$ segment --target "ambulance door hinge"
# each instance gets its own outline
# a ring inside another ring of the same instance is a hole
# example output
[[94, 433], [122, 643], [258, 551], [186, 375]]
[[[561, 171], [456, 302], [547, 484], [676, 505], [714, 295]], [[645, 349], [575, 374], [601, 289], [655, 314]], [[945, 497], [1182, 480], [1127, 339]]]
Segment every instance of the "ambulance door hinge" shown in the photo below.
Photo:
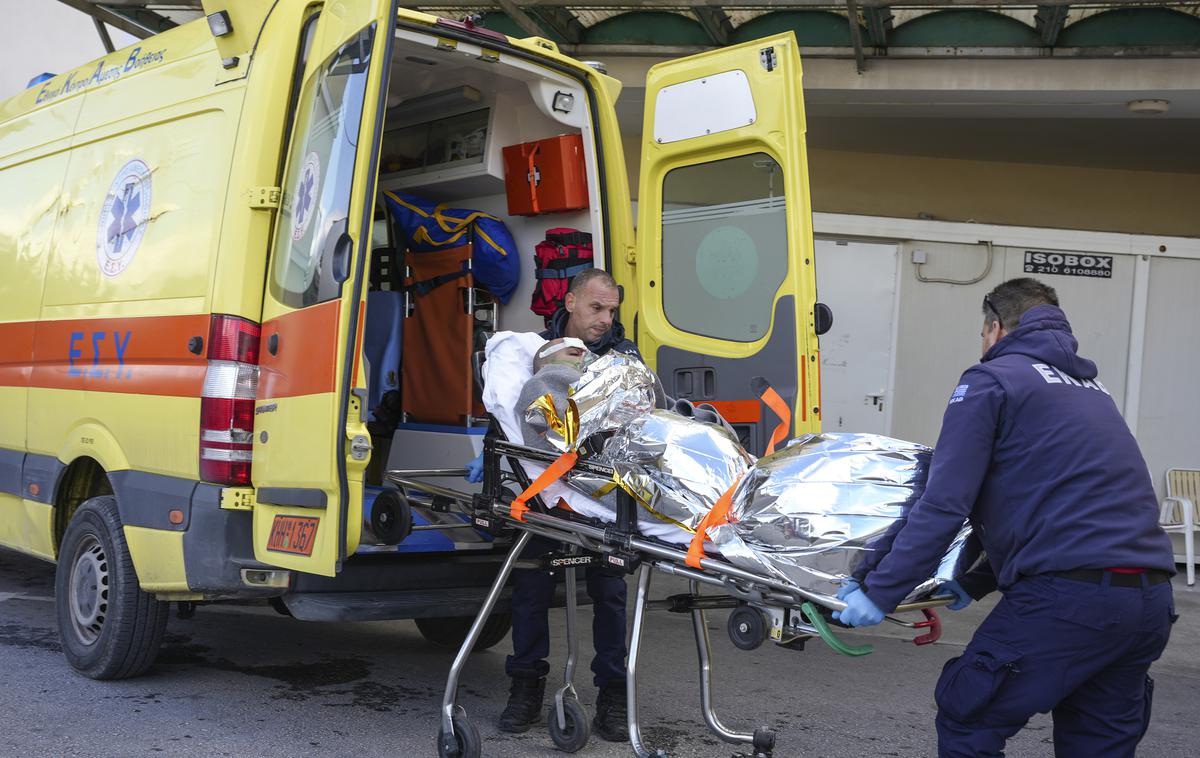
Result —
[[625, 259], [627, 264], [635, 266], [637, 257], [636, 252], [636, 245], [627, 245], [625, 253]]
[[226, 488], [221, 490], [221, 498], [220, 507], [225, 510], [246, 511], [253, 511], [256, 501], [255, 490], [251, 488]]
[[279, 208], [281, 195], [281, 188], [277, 186], [255, 186], [248, 189], [249, 205], [252, 209], [275, 210]]

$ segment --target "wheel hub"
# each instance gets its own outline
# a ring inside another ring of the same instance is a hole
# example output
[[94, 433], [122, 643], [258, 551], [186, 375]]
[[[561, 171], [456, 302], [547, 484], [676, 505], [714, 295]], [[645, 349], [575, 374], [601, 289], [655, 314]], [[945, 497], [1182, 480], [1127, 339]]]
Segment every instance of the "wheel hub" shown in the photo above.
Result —
[[70, 579], [69, 606], [73, 632], [84, 645], [91, 645], [99, 638], [108, 609], [109, 583], [109, 565], [103, 547], [94, 536], [89, 535], [81, 543], [72, 566]]

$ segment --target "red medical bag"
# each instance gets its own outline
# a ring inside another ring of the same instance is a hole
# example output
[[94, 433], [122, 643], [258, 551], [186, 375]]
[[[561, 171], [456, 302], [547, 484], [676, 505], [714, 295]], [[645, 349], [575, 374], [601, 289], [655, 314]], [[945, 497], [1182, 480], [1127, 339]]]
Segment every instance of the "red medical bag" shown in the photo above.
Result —
[[590, 234], [571, 228], [552, 228], [547, 231], [545, 240], [535, 245], [535, 274], [537, 281], [532, 295], [531, 310], [548, 320], [563, 303], [571, 282], [575, 276], [593, 266], [592, 238]]

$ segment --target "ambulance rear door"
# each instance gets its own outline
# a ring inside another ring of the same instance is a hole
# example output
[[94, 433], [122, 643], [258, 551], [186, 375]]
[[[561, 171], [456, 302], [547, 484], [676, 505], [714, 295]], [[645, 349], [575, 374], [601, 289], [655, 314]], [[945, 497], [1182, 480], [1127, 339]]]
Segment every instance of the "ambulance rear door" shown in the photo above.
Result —
[[265, 290], [260, 348], [260, 371], [254, 419], [253, 482], [256, 489], [252, 531], [256, 558], [266, 564], [331, 576], [339, 570], [346, 555], [357, 547], [362, 504], [362, 476], [371, 450], [362, 407], [364, 379], [357, 363], [378, 156], [396, 9], [393, 0], [329, 0], [321, 8], [304, 71], [292, 127]]
[[[789, 33], [656, 65], [648, 72], [641, 158], [636, 265], [639, 299], [637, 330], [639, 347], [672, 395], [715, 404], [753, 452], [761, 454], [778, 427], [777, 444], [795, 433], [819, 429], [820, 412], [813, 253], [800, 62], [795, 36]], [[780, 415], [791, 415], [791, 424], [780, 428]], [[775, 394], [764, 393], [763, 378]]]

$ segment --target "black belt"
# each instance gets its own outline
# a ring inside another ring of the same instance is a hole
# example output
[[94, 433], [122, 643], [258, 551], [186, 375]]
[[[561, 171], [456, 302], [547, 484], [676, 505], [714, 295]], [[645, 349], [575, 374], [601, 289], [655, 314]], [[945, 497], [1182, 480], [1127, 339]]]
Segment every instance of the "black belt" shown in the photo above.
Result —
[[1126, 587], [1142, 587], [1142, 577], [1145, 577], [1148, 585], [1156, 585], [1170, 580], [1170, 574], [1162, 570], [1148, 570], [1138, 573], [1114, 572], [1102, 569], [1078, 569], [1067, 571], [1048, 572], [1049, 575], [1070, 580], [1098, 584], [1102, 584], [1106, 573], [1111, 577], [1109, 581], [1111, 586]]

